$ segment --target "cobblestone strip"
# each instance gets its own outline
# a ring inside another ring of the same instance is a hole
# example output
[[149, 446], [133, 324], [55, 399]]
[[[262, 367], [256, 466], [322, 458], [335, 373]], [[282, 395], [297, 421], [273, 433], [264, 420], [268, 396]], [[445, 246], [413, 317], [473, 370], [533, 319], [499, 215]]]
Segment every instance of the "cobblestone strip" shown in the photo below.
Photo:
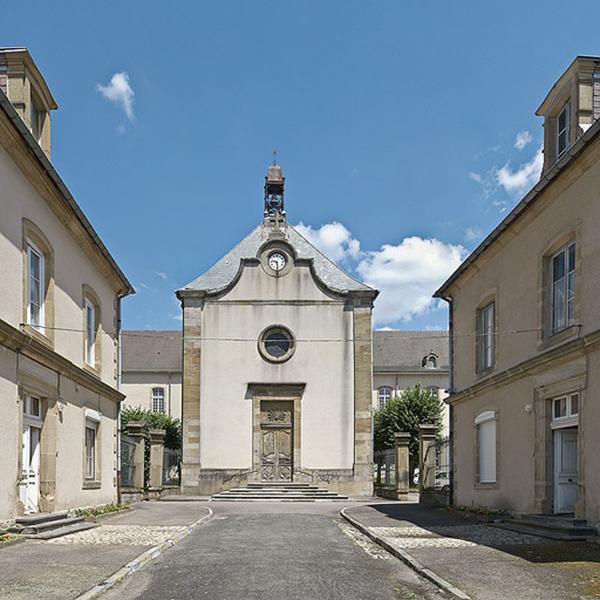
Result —
[[157, 557], [165, 550], [173, 546], [187, 536], [197, 527], [211, 518], [214, 514], [210, 508], [204, 507], [209, 511], [208, 514], [188, 526], [181, 528], [171, 537], [146, 551], [102, 582], [76, 598], [75, 600], [93, 600], [111, 588], [117, 583], [126, 577], [132, 574]]
[[339, 514], [347, 521], [356, 528], [389, 552], [401, 560], [418, 573], [458, 600], [473, 600], [467, 594], [433, 572], [418, 561], [405, 550], [387, 542], [385, 538], [375, 533], [369, 528], [363, 525], [345, 512], [348, 509], [342, 509]]

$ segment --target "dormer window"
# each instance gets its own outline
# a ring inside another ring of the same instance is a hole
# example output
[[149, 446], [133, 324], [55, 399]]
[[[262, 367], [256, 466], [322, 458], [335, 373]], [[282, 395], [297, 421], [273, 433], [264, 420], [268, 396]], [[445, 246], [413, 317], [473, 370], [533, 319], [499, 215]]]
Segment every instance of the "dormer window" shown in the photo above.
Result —
[[428, 369], [434, 369], [438, 368], [438, 358], [436, 354], [432, 353], [429, 354], [423, 358], [422, 363], [422, 367], [424, 367]]
[[557, 156], [558, 160], [568, 149], [570, 144], [570, 102], [567, 102], [557, 117], [557, 126], [556, 130], [557, 140]]

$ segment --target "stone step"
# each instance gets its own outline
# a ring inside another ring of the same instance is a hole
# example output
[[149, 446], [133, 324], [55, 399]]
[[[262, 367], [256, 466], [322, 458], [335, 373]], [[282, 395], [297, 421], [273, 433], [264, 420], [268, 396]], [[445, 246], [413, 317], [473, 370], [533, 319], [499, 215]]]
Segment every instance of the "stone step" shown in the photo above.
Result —
[[57, 519], [31, 525], [24, 526], [22, 530], [22, 534], [35, 534], [83, 522], [85, 518], [82, 516], [80, 517], [69, 517], [62, 519]]
[[331, 502], [347, 500], [343, 495], [335, 498], [312, 498], [308, 497], [294, 498], [286, 497], [288, 498], [271, 498], [261, 497], [259, 498], [227, 497], [212, 496], [209, 501], [212, 502], [286, 502]]
[[317, 499], [334, 499], [342, 497], [336, 494], [317, 495], [313, 494], [299, 495], [294, 494], [286, 495], [279, 495], [267, 494], [257, 495], [238, 493], [240, 494], [232, 494], [221, 493], [211, 497], [230, 498], [235, 498], [258, 499], [264, 498], [273, 499], [300, 499], [304, 498]]
[[35, 534], [24, 534], [25, 538], [40, 540], [47, 540], [65, 536], [74, 533], [90, 529], [98, 526], [98, 524], [83, 521], [45, 531]]
[[281, 494], [296, 493], [331, 493], [326, 490], [316, 488], [312, 489], [280, 489], [276, 488], [268, 489], [244, 488], [232, 488], [226, 491], [229, 492], [235, 492], [254, 493], [258, 494], [265, 493], [277, 493]]
[[16, 518], [15, 521], [18, 525], [26, 526], [49, 521], [63, 519], [68, 517], [68, 511], [60, 511], [49, 513], [42, 512], [40, 513], [35, 513], [21, 516]]
[[529, 522], [525, 522], [521, 519], [511, 519], [505, 521], [489, 524], [496, 527], [522, 533], [555, 540], [568, 541], [585, 541], [597, 534], [591, 527], [574, 527], [570, 528], [552, 527], [545, 527], [538, 523], [533, 524]]

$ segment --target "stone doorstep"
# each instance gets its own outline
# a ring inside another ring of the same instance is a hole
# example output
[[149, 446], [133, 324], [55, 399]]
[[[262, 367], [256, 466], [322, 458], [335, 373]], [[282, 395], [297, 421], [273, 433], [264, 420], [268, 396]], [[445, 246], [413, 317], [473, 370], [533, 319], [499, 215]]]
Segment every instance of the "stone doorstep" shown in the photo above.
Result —
[[63, 519], [68, 517], [68, 510], [46, 513], [43, 512], [20, 516], [15, 518], [15, 524], [20, 525], [27, 526], [50, 521]]

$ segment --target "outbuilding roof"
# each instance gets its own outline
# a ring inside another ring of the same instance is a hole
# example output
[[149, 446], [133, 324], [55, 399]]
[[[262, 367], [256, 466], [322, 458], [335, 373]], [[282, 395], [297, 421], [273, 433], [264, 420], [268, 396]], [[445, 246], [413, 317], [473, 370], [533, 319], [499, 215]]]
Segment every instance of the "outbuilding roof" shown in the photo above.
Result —
[[180, 330], [124, 330], [122, 334], [121, 352], [122, 372], [142, 372], [146, 371], [181, 372], [182, 348], [182, 335]]
[[423, 359], [433, 353], [437, 358], [437, 370], [445, 371], [449, 370], [449, 336], [447, 331], [422, 331], [374, 330], [373, 335], [373, 371], [378, 372], [392, 372], [401, 371], [410, 372], [432, 370], [423, 365]]

